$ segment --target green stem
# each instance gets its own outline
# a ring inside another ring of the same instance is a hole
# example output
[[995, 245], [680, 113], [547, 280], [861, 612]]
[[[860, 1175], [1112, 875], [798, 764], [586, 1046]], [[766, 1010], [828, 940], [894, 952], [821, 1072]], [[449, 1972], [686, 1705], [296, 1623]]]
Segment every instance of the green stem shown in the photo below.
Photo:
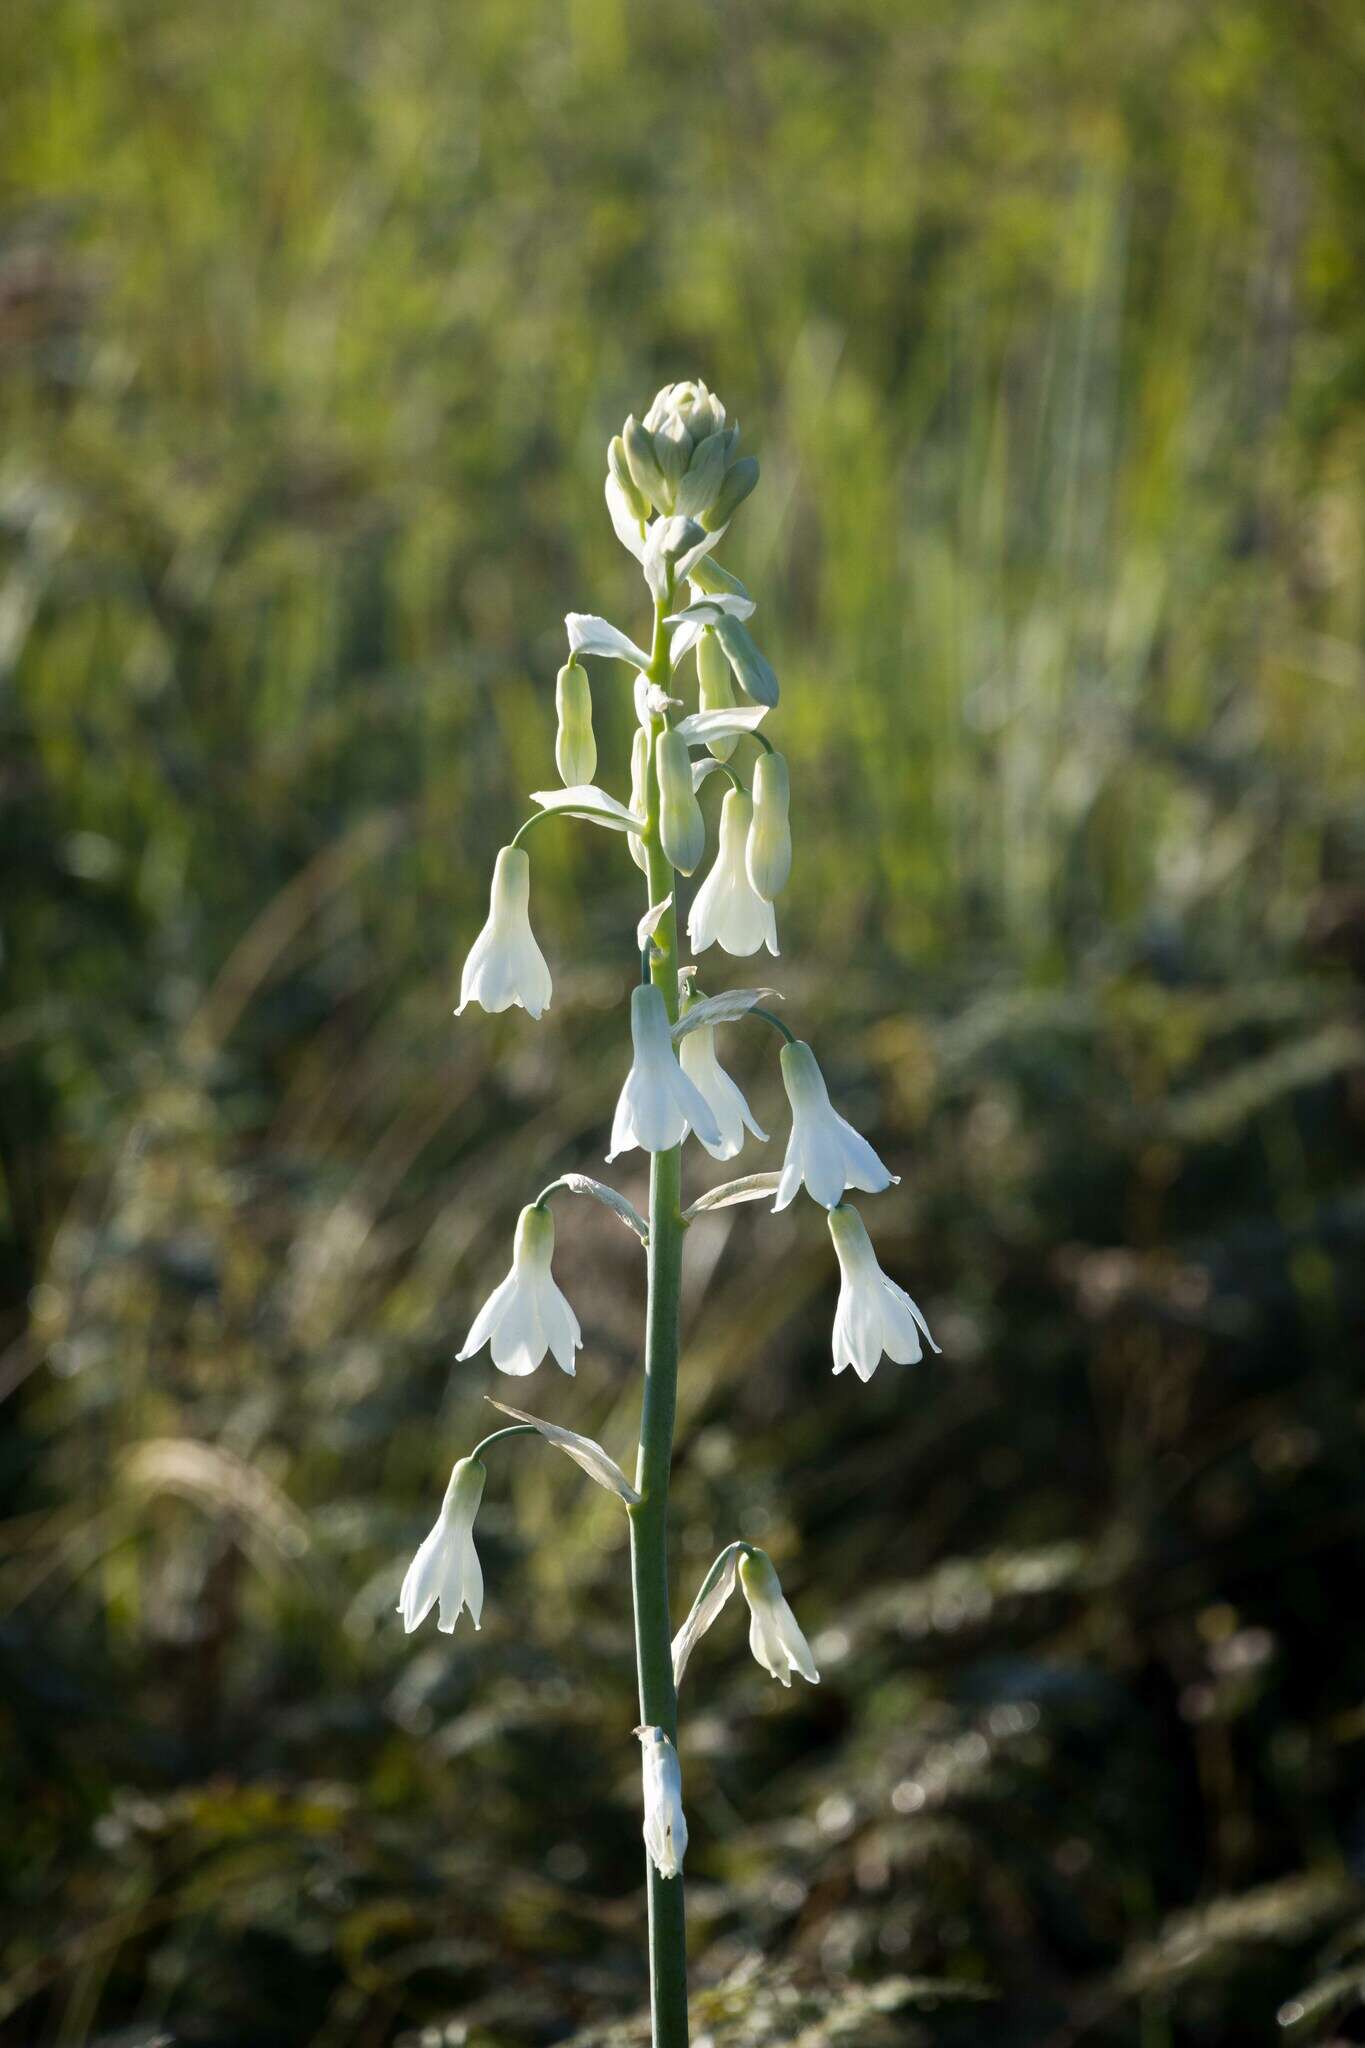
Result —
[[494, 1443], [505, 1438], [526, 1434], [538, 1434], [530, 1424], [514, 1424], [496, 1430], [480, 1441], [469, 1455], [471, 1460], [482, 1458], [483, 1453]]
[[[679, 1308], [684, 1227], [681, 1212], [680, 1146], [651, 1158], [645, 1375], [636, 1479], [641, 1500], [629, 1510], [640, 1716], [643, 1724], [661, 1727], [676, 1746], [678, 1717], [672, 1671], [667, 1559], [667, 1515], [679, 1347]], [[688, 2037], [684, 1888], [682, 1875], [664, 1880], [647, 1857], [651, 2002], [654, 2048], [686, 2048]], [[675, 893], [675, 876], [660, 844], [658, 779], [650, 768], [644, 841], [651, 904]], [[676, 1021], [678, 1010], [678, 941], [675, 903], [654, 934], [651, 976], [662, 992], [669, 1018]], [[672, 589], [656, 605], [649, 680], [668, 684], [668, 635], [662, 621], [671, 607]], [[653, 721], [653, 738], [665, 728], [663, 718]]]

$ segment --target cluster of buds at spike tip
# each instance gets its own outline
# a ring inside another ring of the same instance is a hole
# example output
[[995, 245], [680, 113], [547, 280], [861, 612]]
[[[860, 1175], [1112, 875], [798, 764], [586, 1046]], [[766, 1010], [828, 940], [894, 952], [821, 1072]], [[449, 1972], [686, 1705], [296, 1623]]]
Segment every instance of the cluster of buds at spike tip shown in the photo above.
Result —
[[642, 421], [629, 416], [621, 435], [613, 439], [608, 452], [609, 496], [613, 485], [630, 517], [644, 523], [652, 510], [697, 520], [707, 532], [720, 532], [758, 481], [758, 463], [751, 457], [735, 457], [739, 427], [727, 424], [725, 408], [702, 382], [682, 382], [662, 387]]

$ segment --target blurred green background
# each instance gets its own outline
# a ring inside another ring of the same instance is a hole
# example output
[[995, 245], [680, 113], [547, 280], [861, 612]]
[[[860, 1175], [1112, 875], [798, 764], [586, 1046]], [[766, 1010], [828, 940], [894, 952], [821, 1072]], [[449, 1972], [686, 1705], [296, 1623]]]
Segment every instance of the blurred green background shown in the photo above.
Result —
[[[772, 730], [792, 762], [796, 863], [773, 970], [842, 1103], [905, 1178], [874, 1214], [883, 1261], [927, 1309], [945, 1355], [859, 1386], [828, 1371], [835, 1265], [816, 1211], [720, 1213], [691, 1234], [673, 1557], [680, 1600], [734, 1534], [767, 1544], [823, 1662], [819, 1691], [771, 1684], [729, 1612], [693, 1660], [683, 1703], [699, 2036], [715, 2048], [993, 2042], [1012, 2048], [1211, 2048], [1365, 2038], [1365, 1493], [1365, 1029], [1365, 15], [1348, 1], [773, 0], [649, 8], [620, 1], [10, 0], [0, 19], [0, 855], [4, 869], [0, 1417], [0, 2041], [25, 2047], [375, 2048], [636, 2040], [644, 1991], [635, 1713], [621, 1519], [567, 1462], [512, 1444], [489, 1472], [484, 1629], [404, 1639], [393, 1610], [400, 1571], [495, 1392], [633, 1451], [643, 1284], [632, 1240], [591, 1203], [561, 1210], [558, 1267], [588, 1338], [576, 1385], [451, 1363], [530, 1189], [600, 1158], [621, 1072], [640, 882], [614, 840], [565, 825], [535, 838], [535, 922], [557, 980], [548, 1018], [450, 1016], [494, 852], [553, 773], [552, 684], [570, 608], [643, 630], [642, 587], [604, 515], [605, 439], [667, 379], [705, 377], [765, 470], [723, 553], [761, 601], [754, 627], [784, 682]], [[628, 672], [597, 665], [601, 779], [624, 794]], [[786, 1129], [770, 1046], [735, 1028], [723, 1048], [769, 1130]]]

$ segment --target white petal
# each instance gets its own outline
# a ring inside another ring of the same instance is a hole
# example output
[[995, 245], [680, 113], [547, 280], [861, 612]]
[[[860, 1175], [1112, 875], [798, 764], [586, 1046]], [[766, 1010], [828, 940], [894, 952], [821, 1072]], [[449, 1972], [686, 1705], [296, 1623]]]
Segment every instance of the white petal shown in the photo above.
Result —
[[600, 616], [570, 613], [565, 620], [570, 652], [620, 659], [628, 662], [637, 669], [646, 669], [649, 665], [649, 656], [618, 629]]
[[867, 1192], [880, 1192], [892, 1184], [898, 1184], [898, 1177], [891, 1175], [869, 1142], [835, 1111], [833, 1117], [843, 1149], [846, 1185]]
[[569, 1377], [575, 1375], [575, 1352], [582, 1344], [580, 1325], [565, 1295], [552, 1280], [542, 1282], [540, 1290], [540, 1317], [554, 1360]]
[[515, 1270], [510, 1270], [480, 1309], [461, 1349], [457, 1354], [457, 1359], [463, 1361], [478, 1351], [494, 1331], [516, 1294], [517, 1280]]

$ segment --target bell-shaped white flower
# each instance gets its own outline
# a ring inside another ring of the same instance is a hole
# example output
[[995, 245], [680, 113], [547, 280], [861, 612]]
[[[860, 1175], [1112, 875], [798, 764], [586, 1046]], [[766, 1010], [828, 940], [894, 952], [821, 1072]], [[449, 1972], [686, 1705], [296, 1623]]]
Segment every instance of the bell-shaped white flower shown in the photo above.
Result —
[[553, 1219], [548, 1210], [532, 1206], [522, 1209], [515, 1232], [513, 1266], [479, 1312], [457, 1357], [465, 1361], [488, 1341], [494, 1366], [512, 1376], [525, 1376], [537, 1368], [549, 1350], [566, 1374], [574, 1375], [576, 1350], [582, 1343], [580, 1327], [572, 1308], [553, 1278], [551, 1267], [555, 1239]]
[[662, 1878], [674, 1878], [681, 1872], [688, 1836], [682, 1801], [680, 1765], [676, 1749], [664, 1731], [656, 1726], [643, 1726], [636, 1730], [642, 1745], [644, 1803], [643, 1835], [650, 1859]]
[[607, 1161], [636, 1146], [652, 1153], [667, 1151], [682, 1142], [690, 1126], [708, 1147], [721, 1143], [721, 1132], [709, 1103], [681, 1068], [673, 1043], [671, 1029], [662, 993], [650, 983], [634, 989], [630, 1008], [634, 1060], [617, 1102]]
[[497, 854], [491, 886], [489, 917], [463, 964], [460, 1002], [455, 1014], [459, 1016], [472, 1000], [490, 1012], [500, 1012], [513, 1005], [521, 1006], [536, 1020], [551, 1002], [552, 984], [549, 968], [531, 930], [529, 918], [530, 861], [523, 848], [505, 846]]
[[765, 945], [774, 957], [779, 951], [774, 908], [755, 889], [746, 870], [746, 849], [752, 818], [752, 802], [748, 795], [734, 789], [727, 791], [722, 806], [717, 857], [695, 896], [688, 917], [688, 932], [694, 953], [700, 953], [716, 942], [733, 956], [749, 956]]
[[833, 1368], [836, 1375], [851, 1365], [862, 1381], [869, 1381], [884, 1353], [897, 1363], [917, 1363], [922, 1357], [921, 1334], [935, 1353], [940, 1351], [917, 1304], [882, 1271], [860, 1214], [843, 1203], [829, 1212], [829, 1228], [841, 1269], [841, 1287], [833, 1328]]
[[743, 1092], [720, 1065], [715, 1052], [715, 1030], [713, 1026], [700, 1025], [682, 1038], [679, 1049], [680, 1065], [711, 1109], [720, 1133], [719, 1142], [713, 1143], [699, 1131], [698, 1136], [711, 1156], [722, 1161], [734, 1158], [742, 1148], [746, 1128], [763, 1143], [768, 1136], [756, 1123]]
[[821, 1071], [809, 1046], [800, 1040], [783, 1045], [780, 1057], [781, 1070], [792, 1111], [793, 1122], [773, 1210], [781, 1211], [791, 1203], [803, 1182], [812, 1198], [827, 1209], [834, 1209], [848, 1186], [875, 1194], [896, 1181], [867, 1140], [833, 1109]]
[[438, 1519], [416, 1553], [403, 1580], [398, 1607], [408, 1634], [415, 1630], [439, 1601], [438, 1630], [452, 1633], [462, 1608], [467, 1608], [477, 1630], [480, 1625], [483, 1596], [482, 1570], [473, 1542], [473, 1526], [484, 1488], [487, 1471], [480, 1460], [462, 1457], [453, 1467]]
[[781, 1589], [777, 1573], [765, 1551], [753, 1548], [739, 1562], [739, 1582], [751, 1614], [749, 1648], [759, 1664], [788, 1688], [793, 1669], [814, 1685], [819, 1683], [819, 1675], [810, 1647]]

